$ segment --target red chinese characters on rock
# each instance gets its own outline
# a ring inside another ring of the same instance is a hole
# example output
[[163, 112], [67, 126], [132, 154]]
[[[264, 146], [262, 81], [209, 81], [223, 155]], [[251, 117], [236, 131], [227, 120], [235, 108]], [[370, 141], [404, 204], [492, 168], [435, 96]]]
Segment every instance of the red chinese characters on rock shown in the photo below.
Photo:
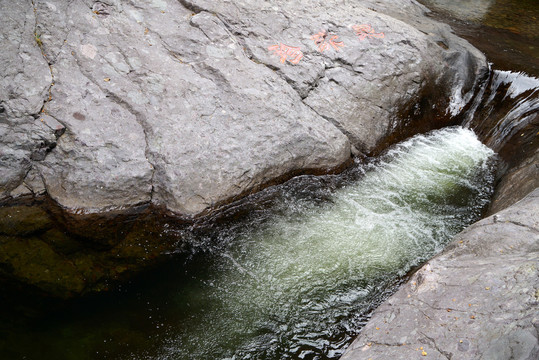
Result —
[[325, 30], [311, 36], [311, 37], [320, 52], [324, 52], [332, 47], [337, 51], [339, 51], [339, 47], [343, 47], [345, 43], [336, 41], [338, 37], [337, 35], [328, 35]]
[[269, 46], [268, 49], [269, 51], [273, 51], [275, 54], [280, 56], [280, 62], [283, 63], [287, 60], [293, 64], [298, 64], [303, 57], [303, 53], [299, 47], [294, 47], [290, 46], [280, 43], [281, 44]]
[[381, 39], [385, 37], [384, 33], [375, 33], [375, 31], [370, 25], [366, 24], [363, 24], [359, 25], [353, 25], [352, 28], [355, 32], [359, 39], [359, 40], [363, 40], [367, 37], [377, 38]]

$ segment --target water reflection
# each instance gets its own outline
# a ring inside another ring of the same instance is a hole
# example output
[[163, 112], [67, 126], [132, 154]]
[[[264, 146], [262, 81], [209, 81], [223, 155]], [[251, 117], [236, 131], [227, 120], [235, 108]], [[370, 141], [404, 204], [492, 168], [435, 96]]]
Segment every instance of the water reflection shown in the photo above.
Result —
[[491, 7], [496, 0], [424, 0], [422, 2], [426, 3], [430, 7], [449, 12], [459, 19], [470, 21], [477, 21], [479, 22], [483, 20]]

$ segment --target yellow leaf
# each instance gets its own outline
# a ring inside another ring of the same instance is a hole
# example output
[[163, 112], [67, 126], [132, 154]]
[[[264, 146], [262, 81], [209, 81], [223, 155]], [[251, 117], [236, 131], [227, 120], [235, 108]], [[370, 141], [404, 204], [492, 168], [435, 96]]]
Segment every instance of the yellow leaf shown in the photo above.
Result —
[[105, 82], [109, 82], [110, 80], [110, 78], [105, 78], [104, 80]]

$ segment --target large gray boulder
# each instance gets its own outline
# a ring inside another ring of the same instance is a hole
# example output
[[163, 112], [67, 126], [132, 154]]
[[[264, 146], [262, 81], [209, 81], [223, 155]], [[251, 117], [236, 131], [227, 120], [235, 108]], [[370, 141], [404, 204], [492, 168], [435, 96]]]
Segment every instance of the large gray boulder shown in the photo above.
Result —
[[444, 252], [427, 263], [404, 285], [391, 297], [375, 311], [371, 319], [341, 359], [345, 360], [368, 359], [417, 359], [423, 356], [428, 359], [513, 359], [531, 360], [539, 357], [539, 187], [524, 199], [508, 208], [471, 226], [457, 236]]
[[389, 144], [412, 134], [448, 124], [468, 104], [487, 65], [484, 56], [464, 41], [453, 35], [447, 27], [426, 18], [423, 7], [411, 0], [344, 3], [334, 0], [298, 4], [286, 1], [137, 1], [41, 0], [22, 2], [0, 1], [3, 17], [7, 19], [0, 33], [3, 48], [0, 96], [0, 166], [1, 170], [0, 199], [45, 191], [59, 204], [69, 211], [89, 213], [123, 209], [151, 203], [185, 216], [199, 215], [270, 184], [304, 173], [326, 173], [339, 170], [350, 161], [351, 153], [375, 154]]

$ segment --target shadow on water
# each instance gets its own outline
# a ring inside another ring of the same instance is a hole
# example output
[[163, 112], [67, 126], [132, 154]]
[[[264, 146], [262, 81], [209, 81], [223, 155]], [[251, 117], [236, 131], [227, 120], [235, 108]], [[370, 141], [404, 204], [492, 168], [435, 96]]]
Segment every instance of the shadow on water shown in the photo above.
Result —
[[166, 263], [109, 293], [45, 307], [46, 312], [25, 318], [17, 316], [3, 322], [0, 331], [0, 354], [2, 358], [53, 359], [336, 359], [365, 323], [371, 311], [396, 288], [407, 272], [441, 250], [453, 235], [480, 216], [491, 195], [493, 179], [493, 152], [479, 142], [471, 131], [460, 128], [449, 128], [423, 136], [418, 136], [393, 147], [373, 163], [356, 166], [340, 176], [302, 177], [252, 196], [246, 201], [247, 211], [231, 208], [226, 217], [187, 228], [164, 223], [161, 234], [171, 238], [180, 237], [188, 244]]

